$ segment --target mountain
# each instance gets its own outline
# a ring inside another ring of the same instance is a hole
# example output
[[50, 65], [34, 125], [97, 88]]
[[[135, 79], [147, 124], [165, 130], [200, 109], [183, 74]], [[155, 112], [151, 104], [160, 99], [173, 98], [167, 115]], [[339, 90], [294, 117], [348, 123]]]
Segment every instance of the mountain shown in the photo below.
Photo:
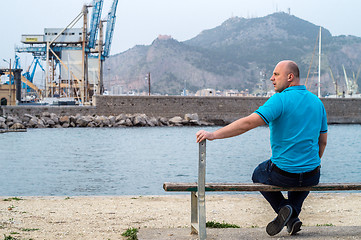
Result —
[[[137, 46], [124, 52], [112, 56], [105, 61], [104, 86], [109, 89], [113, 86], [121, 85], [126, 90], [148, 91], [148, 83], [145, 76], [151, 72], [151, 93], [170, 94], [179, 95], [184, 87], [193, 92], [205, 88], [213, 88], [218, 90], [231, 89], [246, 90], [256, 93], [273, 89], [269, 80], [276, 62], [285, 59], [291, 59], [297, 62], [301, 70], [301, 78], [305, 80], [312, 60], [313, 65], [308, 83], [308, 88], [316, 92], [316, 77], [312, 77], [317, 69], [318, 56], [316, 52], [313, 58], [314, 50], [318, 48], [317, 40], [320, 27], [289, 14], [280, 12], [263, 17], [250, 19], [235, 17], [229, 19], [219, 26], [202, 32], [190, 40], [180, 42], [168, 36], [159, 36], [150, 46]], [[331, 69], [341, 91], [346, 88], [342, 64], [350, 78], [353, 72], [355, 78], [361, 66], [361, 38], [350, 36], [334, 36], [326, 29], [322, 28], [322, 94], [335, 93], [335, 88], [329, 69]], [[361, 87], [361, 82], [359, 78], [358, 83]], [[262, 82], [262, 78], [267, 80]]]

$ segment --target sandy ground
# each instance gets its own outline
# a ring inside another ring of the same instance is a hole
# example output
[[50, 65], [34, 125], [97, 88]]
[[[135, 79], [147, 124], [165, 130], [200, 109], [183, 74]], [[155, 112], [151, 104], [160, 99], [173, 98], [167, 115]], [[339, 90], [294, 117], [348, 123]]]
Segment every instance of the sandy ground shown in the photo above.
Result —
[[[190, 195], [167, 195], [165, 196], [143, 196], [69, 197], [21, 197], [22, 200], [13, 200], [8, 197], [0, 197], [0, 240], [5, 236], [11, 236], [17, 239], [45, 239], [49, 240], [62, 239], [127, 239], [120, 235], [128, 228], [133, 227], [142, 229], [149, 228], [190, 228]], [[275, 216], [271, 208], [260, 194], [238, 194], [236, 195], [206, 195], [206, 201], [207, 221], [215, 221], [236, 224], [244, 228], [264, 228]], [[305, 226], [361, 226], [361, 193], [311, 193], [304, 203], [304, 207], [300, 217]]]

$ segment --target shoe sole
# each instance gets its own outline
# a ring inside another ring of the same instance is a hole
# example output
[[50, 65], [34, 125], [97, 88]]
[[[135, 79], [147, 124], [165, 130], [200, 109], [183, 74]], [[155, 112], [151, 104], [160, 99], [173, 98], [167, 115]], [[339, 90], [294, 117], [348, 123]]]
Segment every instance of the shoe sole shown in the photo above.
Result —
[[296, 221], [292, 226], [292, 228], [290, 232], [289, 233], [290, 235], [294, 235], [301, 230], [302, 222], [300, 221]]
[[292, 214], [292, 208], [289, 206], [285, 206], [280, 209], [280, 210], [277, 217], [273, 221], [268, 224], [266, 228], [266, 232], [271, 236], [273, 236], [279, 233], [287, 223], [289, 220]]

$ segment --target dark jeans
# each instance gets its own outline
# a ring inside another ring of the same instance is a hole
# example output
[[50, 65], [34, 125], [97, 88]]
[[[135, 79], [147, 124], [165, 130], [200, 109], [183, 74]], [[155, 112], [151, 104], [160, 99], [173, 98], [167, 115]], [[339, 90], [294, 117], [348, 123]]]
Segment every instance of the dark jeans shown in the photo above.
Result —
[[[312, 176], [307, 178], [303, 178], [302, 174], [297, 178], [292, 178], [284, 176], [272, 170], [274, 165], [271, 160], [266, 160], [268, 161], [263, 162], [254, 170], [253, 174], [252, 179], [254, 183], [260, 183], [285, 187], [310, 186], [319, 184], [320, 172]], [[291, 217], [296, 217], [300, 214], [303, 203], [310, 191], [288, 191], [288, 199], [284, 197], [281, 192], [260, 192], [271, 205], [275, 212], [278, 213], [281, 208], [286, 205], [292, 206], [294, 213]]]

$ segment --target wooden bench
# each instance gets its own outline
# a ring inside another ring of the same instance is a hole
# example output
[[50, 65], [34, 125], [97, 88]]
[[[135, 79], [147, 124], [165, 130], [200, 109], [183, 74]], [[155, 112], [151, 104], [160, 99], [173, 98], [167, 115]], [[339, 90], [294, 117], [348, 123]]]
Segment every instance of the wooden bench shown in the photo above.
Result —
[[212, 192], [221, 191], [242, 191], [246, 192], [259, 191], [352, 191], [361, 190], [361, 183], [321, 183], [317, 185], [309, 187], [293, 187], [287, 188], [263, 184], [247, 183], [205, 183], [206, 161], [206, 141], [199, 143], [199, 154], [198, 177], [198, 183], [173, 183], [167, 182], [163, 184], [164, 190], [170, 192], [191, 192], [191, 234], [198, 234], [200, 240], [206, 240], [206, 222], [205, 199], [205, 192], [208, 191]]

